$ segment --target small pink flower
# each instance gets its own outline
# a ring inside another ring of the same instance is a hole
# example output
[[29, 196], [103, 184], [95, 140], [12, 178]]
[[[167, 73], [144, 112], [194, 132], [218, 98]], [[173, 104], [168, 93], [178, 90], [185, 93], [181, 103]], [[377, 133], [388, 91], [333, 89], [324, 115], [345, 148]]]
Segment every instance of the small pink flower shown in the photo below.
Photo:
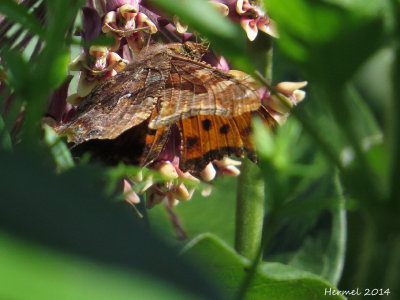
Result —
[[263, 105], [275, 120], [280, 124], [284, 123], [286, 120], [292, 107], [296, 105], [305, 98], [305, 92], [300, 89], [306, 86], [308, 82], [304, 81], [302, 82], [282, 82], [271, 88], [272, 92], [264, 87], [257, 90], [259, 94]]
[[105, 33], [111, 33], [115, 35], [118, 41], [122, 38], [125, 38], [127, 42], [133, 51], [137, 52], [141, 50], [145, 44], [145, 38], [144, 33], [153, 34], [157, 32], [158, 30], [155, 24], [143, 13], [139, 11], [138, 2], [137, 5], [125, 4], [120, 7], [116, 8], [116, 10], [110, 11], [105, 15], [103, 23], [102, 30]]
[[259, 30], [264, 32], [274, 37], [278, 37], [277, 27], [274, 21], [257, 5], [253, 1], [247, 0], [213, 0], [215, 6], [220, 10], [228, 10], [228, 16], [232, 21], [240, 23], [246, 33], [249, 40], [252, 41], [257, 37]]

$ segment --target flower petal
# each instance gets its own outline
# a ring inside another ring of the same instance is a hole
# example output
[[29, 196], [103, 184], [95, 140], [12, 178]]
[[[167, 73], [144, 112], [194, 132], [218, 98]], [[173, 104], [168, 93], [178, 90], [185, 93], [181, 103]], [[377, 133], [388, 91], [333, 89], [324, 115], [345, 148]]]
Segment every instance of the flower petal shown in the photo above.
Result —
[[258, 32], [258, 29], [255, 21], [251, 19], [247, 19], [243, 18], [244, 19], [241, 19], [240, 23], [242, 27], [245, 31], [249, 40], [252, 41], [254, 41], [257, 36]]
[[278, 38], [279, 38], [279, 35], [276, 22], [273, 20], [269, 18], [262, 18], [262, 21], [259, 21], [257, 24], [258, 29], [268, 34], [273, 37]]
[[215, 177], [216, 175], [216, 171], [212, 163], [210, 162], [200, 173], [200, 175], [203, 181], [208, 182], [212, 181]]
[[303, 81], [301, 82], [283, 82], [279, 83], [275, 86], [276, 90], [283, 93], [284, 94], [289, 96], [289, 95], [293, 94], [294, 91], [302, 88], [306, 86], [308, 83], [307, 81]]

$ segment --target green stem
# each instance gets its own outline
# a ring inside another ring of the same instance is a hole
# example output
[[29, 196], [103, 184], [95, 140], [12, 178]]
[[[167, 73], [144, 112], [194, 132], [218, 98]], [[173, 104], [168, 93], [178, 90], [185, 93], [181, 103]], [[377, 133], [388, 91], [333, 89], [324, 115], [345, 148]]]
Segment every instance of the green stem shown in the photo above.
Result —
[[244, 160], [241, 169], [241, 176], [239, 177], [237, 197], [236, 216], [235, 248], [239, 254], [251, 260], [253, 260], [256, 256], [261, 244], [262, 232], [264, 213], [264, 182], [257, 165], [248, 160]]
[[[258, 265], [262, 259], [263, 247], [266, 244], [265, 237], [263, 241], [263, 225], [265, 212], [264, 207], [265, 196], [264, 179], [258, 166], [248, 160], [244, 160], [241, 169], [241, 173], [238, 182], [236, 213], [235, 244], [235, 248], [238, 253], [252, 261], [250, 268], [240, 287], [237, 295], [237, 299], [243, 299], [250, 284], [256, 272]], [[266, 52], [265, 63], [265, 74], [267, 80], [271, 80], [272, 76], [273, 49], [271, 42]]]
[[330, 264], [336, 270], [330, 273], [329, 281], [337, 285], [341, 277], [345, 260], [346, 249], [347, 235], [347, 224], [346, 220], [345, 199], [342, 186], [340, 181], [339, 172], [336, 168], [334, 180], [336, 191], [338, 198], [338, 206], [335, 210], [333, 214], [332, 236], [331, 240], [332, 246], [331, 244], [330, 248], [332, 252]]

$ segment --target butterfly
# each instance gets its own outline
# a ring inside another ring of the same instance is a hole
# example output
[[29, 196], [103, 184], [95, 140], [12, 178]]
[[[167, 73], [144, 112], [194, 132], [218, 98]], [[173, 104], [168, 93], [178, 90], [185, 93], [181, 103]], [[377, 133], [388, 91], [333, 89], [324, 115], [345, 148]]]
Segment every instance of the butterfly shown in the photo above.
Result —
[[179, 156], [179, 166], [182, 171], [200, 172], [209, 162], [227, 155], [242, 156], [246, 153], [249, 158], [256, 161], [255, 150], [250, 138], [251, 132], [251, 114], [257, 112], [270, 127], [274, 126], [274, 120], [261, 104], [260, 98], [250, 77], [224, 72], [201, 61], [202, 56], [208, 51], [205, 46], [192, 42], [183, 43], [156, 44], [142, 50], [125, 69], [98, 86], [89, 94], [79, 106], [75, 115], [70, 121], [55, 128], [56, 132], [60, 135], [66, 136], [76, 153], [89, 151], [110, 163], [121, 161], [145, 167], [160, 158], [172, 159], [171, 154]]

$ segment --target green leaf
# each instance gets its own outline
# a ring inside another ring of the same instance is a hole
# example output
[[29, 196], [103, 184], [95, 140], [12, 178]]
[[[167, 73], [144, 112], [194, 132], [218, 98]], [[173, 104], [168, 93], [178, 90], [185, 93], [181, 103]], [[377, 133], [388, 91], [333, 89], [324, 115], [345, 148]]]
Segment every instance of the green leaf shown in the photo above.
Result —
[[74, 162], [71, 153], [66, 145], [50, 126], [44, 124], [44, 139], [46, 143], [49, 147], [55, 161], [57, 165], [60, 170], [66, 170], [74, 166]]
[[340, 205], [336, 205], [336, 209], [331, 211], [332, 216], [332, 220], [330, 228], [314, 228], [312, 236], [311, 234], [306, 237], [300, 248], [290, 254], [290, 259], [285, 261], [290, 265], [299, 269], [307, 271], [320, 276], [335, 285], [338, 284], [342, 271], [345, 257], [346, 233], [346, 215], [343, 207], [344, 203], [339, 201]]
[[70, 60], [70, 55], [68, 49], [62, 44], [56, 45], [48, 45], [43, 51], [37, 58], [36, 63], [34, 82], [31, 88], [35, 88], [39, 91], [51, 91], [56, 89], [63, 83], [67, 76], [68, 67]]
[[29, 242], [21, 240], [0, 231], [0, 282], [0, 298], [5, 299], [37, 300], [70, 299], [79, 300], [96, 299], [101, 300], [114, 299], [201, 299], [163, 281], [139, 272], [133, 272], [120, 267], [99, 263], [69, 254], [54, 250]]
[[[308, 140], [301, 135], [301, 129], [295, 120], [289, 120], [286, 124], [278, 128], [273, 134], [264, 128], [263, 124], [255, 121], [255, 139], [259, 153], [260, 163], [267, 186], [267, 191], [272, 199], [269, 206], [269, 213], [278, 214], [276, 218], [276, 229], [265, 228], [265, 231], [273, 231], [273, 239], [269, 242], [266, 252], [268, 259], [286, 263], [297, 268], [311, 272], [324, 278], [335, 284], [340, 276], [344, 258], [346, 228], [345, 223], [343, 198], [339, 192], [333, 196], [329, 192], [333, 186], [331, 172], [324, 159], [317, 155], [312, 160], [310, 153], [315, 152]], [[328, 221], [319, 226], [321, 219]], [[306, 166], [307, 160], [310, 166]], [[272, 216], [266, 216], [267, 220]]]
[[29, 30], [33, 33], [38, 35], [43, 39], [44, 33], [42, 27], [38, 19], [32, 14], [28, 10], [24, 5], [19, 4], [15, 1], [11, 0], [2, 0], [0, 4], [0, 12], [6, 16], [10, 20], [16, 23], [20, 24], [25, 28]]
[[[303, 299], [319, 299], [324, 297], [325, 289], [334, 291], [335, 289], [332, 285], [315, 275], [278, 263], [262, 263], [257, 269], [253, 280], [250, 284], [245, 299], [274, 299], [278, 300]], [[219, 282], [230, 300], [237, 292], [240, 285], [247, 274], [250, 261], [240, 256], [231, 248], [218, 238], [210, 234], [204, 234], [199, 236], [187, 245], [183, 252], [185, 256], [197, 257], [201, 262], [202, 267]], [[345, 299], [340, 296], [329, 296], [333, 299]]]
[[[282, 50], [293, 60], [297, 62], [308, 75], [312, 79], [332, 88], [347, 81], [367, 58], [381, 45], [380, 37], [383, 29], [381, 16], [363, 14], [361, 11], [352, 11], [318, 0], [313, 1], [299, 0], [264, 0], [270, 14], [279, 24], [281, 38], [277, 41]], [[371, 36], [375, 37], [372, 41]]]
[[1, 115], [0, 116], [0, 149], [9, 150], [11, 150], [12, 146], [11, 138], [5, 127], [5, 123]]
[[31, 92], [31, 75], [31, 70], [29, 67], [28, 63], [20, 53], [3, 48], [2, 48], [0, 52], [5, 62], [7, 69], [6, 68], [8, 82], [17, 94], [22, 95], [25, 99], [28, 98]]

